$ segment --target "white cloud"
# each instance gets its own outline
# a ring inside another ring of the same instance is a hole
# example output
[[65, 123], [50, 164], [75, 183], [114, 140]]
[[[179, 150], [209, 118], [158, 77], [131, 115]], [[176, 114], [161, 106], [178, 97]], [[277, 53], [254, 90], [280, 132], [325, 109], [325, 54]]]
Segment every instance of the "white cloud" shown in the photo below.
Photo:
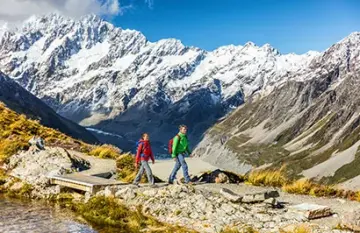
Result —
[[[120, 6], [120, 0], [0, 0], [0, 21], [6, 21], [12, 23], [22, 21], [26, 19], [32, 15], [43, 14], [54, 12], [57, 12], [69, 16], [77, 18], [84, 15], [92, 13], [102, 15], [111, 16], [115, 16], [123, 13], [125, 9], [131, 8], [131, 6]], [[150, 0], [146, 0], [147, 3]]]
[[154, 4], [154, 0], [145, 0], [145, 3], [147, 3], [149, 8], [151, 8], [152, 9]]

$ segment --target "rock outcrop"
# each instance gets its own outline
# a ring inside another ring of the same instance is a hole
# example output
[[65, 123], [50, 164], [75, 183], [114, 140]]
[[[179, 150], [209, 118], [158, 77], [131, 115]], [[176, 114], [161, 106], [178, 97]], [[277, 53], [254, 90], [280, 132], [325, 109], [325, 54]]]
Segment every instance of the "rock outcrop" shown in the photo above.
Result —
[[[287, 208], [283, 208], [263, 202], [266, 199], [258, 200], [254, 203], [240, 203], [241, 196], [250, 196], [254, 194], [237, 194], [230, 190], [225, 189], [220, 193], [212, 192], [201, 190], [193, 186], [181, 185], [172, 185], [158, 188], [143, 187], [139, 188], [119, 186], [114, 190], [106, 189], [97, 193], [96, 195], [113, 196], [123, 201], [124, 204], [131, 206], [142, 206], [142, 210], [145, 214], [149, 214], [164, 222], [178, 224], [192, 228], [201, 232], [219, 232], [227, 227], [243, 230], [250, 226], [262, 232], [279, 232], [279, 230], [290, 225], [299, 224], [310, 221], [301, 213], [289, 212]], [[273, 196], [279, 196], [279, 193], [270, 190], [262, 193], [263, 198], [274, 200]], [[314, 233], [334, 232], [331, 227], [323, 226], [318, 226]], [[258, 192], [257, 196], [262, 196]]]
[[89, 168], [90, 164], [85, 160], [71, 154], [66, 150], [62, 148], [58, 148], [45, 148], [45, 150], [35, 150], [23, 151], [11, 157], [7, 165], [7, 169], [11, 171], [10, 174], [12, 176], [18, 178], [27, 183], [33, 186], [37, 186], [44, 187], [48, 186], [48, 175], [60, 175], [76, 171], [80, 171]]

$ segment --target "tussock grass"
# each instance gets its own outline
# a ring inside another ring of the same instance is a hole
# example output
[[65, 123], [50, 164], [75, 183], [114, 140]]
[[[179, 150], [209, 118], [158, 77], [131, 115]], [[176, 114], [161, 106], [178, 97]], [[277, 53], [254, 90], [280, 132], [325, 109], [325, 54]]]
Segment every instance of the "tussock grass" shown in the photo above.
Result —
[[46, 146], [54, 146], [77, 151], [102, 158], [108, 158], [115, 159], [120, 156], [121, 150], [114, 146], [105, 144], [100, 146], [91, 145], [68, 136], [54, 129], [43, 126], [36, 120], [32, 120], [23, 115], [9, 109], [0, 101], [0, 164], [6, 161], [11, 156], [22, 150], [27, 150], [30, 146], [28, 142], [32, 136], [37, 135], [41, 136], [44, 139]]
[[8, 159], [11, 156], [16, 153], [20, 150], [27, 150], [29, 146], [28, 142], [31, 137], [37, 134], [42, 137], [45, 141], [46, 145], [50, 146], [54, 145], [66, 148], [69, 148], [83, 152], [90, 151], [93, 146], [72, 138], [54, 129], [42, 126], [38, 121], [29, 119], [24, 115], [20, 115], [6, 107], [3, 103], [0, 102], [0, 163], [2, 163]]
[[286, 178], [284, 170], [286, 168], [282, 167], [281, 169], [277, 170], [259, 170], [251, 172], [248, 176], [245, 177], [245, 182], [252, 185], [259, 186], [269, 186], [281, 188], [285, 192], [293, 194], [310, 195], [316, 197], [335, 197], [347, 199], [360, 202], [360, 191], [357, 192], [349, 190], [339, 189], [331, 185], [320, 184], [305, 178], [297, 180], [290, 180]]
[[282, 187], [282, 190], [289, 193], [298, 194], [309, 194], [312, 189], [314, 185], [313, 183], [306, 179], [301, 179], [289, 184], [288, 184]]
[[119, 157], [121, 153], [121, 150], [115, 146], [107, 144], [105, 144], [95, 148], [89, 152], [90, 155], [106, 159], [106, 158], [115, 159]]
[[256, 186], [264, 186], [281, 187], [287, 184], [289, 182], [288, 181], [284, 173], [285, 166], [278, 170], [257, 170], [250, 173], [246, 178], [247, 183], [249, 183]]
[[228, 227], [227, 227], [220, 231], [220, 233], [258, 233], [260, 232], [256, 230], [252, 227], [250, 226], [246, 226], [241, 229], [234, 228]]
[[290, 230], [291, 231], [287, 230], [280, 230], [280, 233], [312, 233], [313, 231], [310, 226], [309, 226], [305, 224], [300, 224], [302, 225], [295, 226], [294, 229]]
[[126, 232], [130, 233], [141, 232], [141, 230], [147, 229], [147, 232], [170, 233], [174, 232], [185, 233], [195, 233], [197, 232], [183, 227], [166, 224], [159, 221], [152, 217], [145, 215], [141, 212], [142, 207], [140, 206], [134, 209], [130, 209], [117, 199], [113, 198], [108, 198], [103, 196], [93, 197], [86, 203], [75, 202], [71, 194], [67, 193], [61, 193], [56, 199], [56, 201], [60, 206], [70, 208], [76, 213], [82, 216], [86, 220], [98, 229], [104, 232]]

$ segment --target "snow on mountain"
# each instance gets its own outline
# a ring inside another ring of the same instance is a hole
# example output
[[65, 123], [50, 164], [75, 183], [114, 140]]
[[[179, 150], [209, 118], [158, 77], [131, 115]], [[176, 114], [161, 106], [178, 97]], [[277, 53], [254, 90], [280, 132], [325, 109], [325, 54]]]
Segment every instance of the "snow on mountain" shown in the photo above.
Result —
[[[127, 112], [142, 108], [165, 117], [164, 113], [171, 111], [167, 116], [169, 124], [174, 121], [172, 116], [186, 115], [183, 121], [187, 122], [192, 117], [190, 113], [195, 104], [206, 104], [205, 108], [213, 109], [210, 114], [219, 117], [238, 105], [255, 93], [266, 94], [289, 79], [304, 80], [312, 78], [314, 70], [311, 66], [315, 66], [328, 53], [309, 52], [303, 55], [289, 54], [282, 55], [274, 48], [267, 44], [260, 47], [249, 41], [243, 46], [224, 46], [212, 51], [206, 51], [199, 48], [185, 46], [177, 39], [166, 39], [151, 43], [138, 31], [118, 28], [94, 15], [89, 15], [77, 21], [55, 14], [42, 16], [35, 16], [26, 21], [22, 26], [13, 30], [5, 30], [0, 37], [0, 70], [6, 73], [31, 92], [55, 109], [58, 113], [84, 125], [94, 127], [102, 127], [114, 133], [124, 133], [124, 128], [111, 128], [107, 120], [118, 122], [128, 120], [134, 115]], [[194, 124], [204, 122], [203, 115]], [[164, 121], [160, 121], [159, 125], [165, 125]], [[352, 37], [357, 38], [356, 34]]]

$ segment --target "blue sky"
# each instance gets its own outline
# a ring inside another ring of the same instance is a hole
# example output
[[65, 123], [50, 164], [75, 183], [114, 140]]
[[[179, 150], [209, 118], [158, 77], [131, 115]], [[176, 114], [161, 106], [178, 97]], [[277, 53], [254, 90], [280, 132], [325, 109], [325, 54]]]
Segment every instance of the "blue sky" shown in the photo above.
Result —
[[304, 0], [300, 1], [284, 0], [168, 0], [154, 0], [151, 8], [142, 0], [122, 0], [121, 5], [132, 5], [131, 9], [126, 10], [123, 14], [111, 19], [112, 23], [123, 28], [140, 30], [151, 42], [168, 37], [180, 39], [186, 45], [196, 46], [208, 50], [212, 50], [223, 45], [233, 44], [237, 45], [252, 41], [258, 45], [269, 43], [283, 53], [304, 53], [310, 50], [322, 51], [351, 33], [355, 31], [360, 31], [360, 1], [352, 0]]

